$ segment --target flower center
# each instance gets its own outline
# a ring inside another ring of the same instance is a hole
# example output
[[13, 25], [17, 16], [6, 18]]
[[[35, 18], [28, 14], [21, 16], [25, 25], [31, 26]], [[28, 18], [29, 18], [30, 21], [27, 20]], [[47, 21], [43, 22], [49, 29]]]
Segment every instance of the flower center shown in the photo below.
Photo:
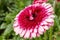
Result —
[[29, 20], [33, 20], [34, 18], [32, 14], [32, 12], [33, 11], [29, 10], [29, 14], [30, 14]]
[[35, 17], [31, 16], [30, 15], [29, 20], [33, 20], [34, 18]]
[[29, 20], [34, 20], [37, 16], [38, 9], [37, 12], [31, 12], [33, 11], [29, 10], [29, 16], [30, 14], [29, 18], [28, 16]]

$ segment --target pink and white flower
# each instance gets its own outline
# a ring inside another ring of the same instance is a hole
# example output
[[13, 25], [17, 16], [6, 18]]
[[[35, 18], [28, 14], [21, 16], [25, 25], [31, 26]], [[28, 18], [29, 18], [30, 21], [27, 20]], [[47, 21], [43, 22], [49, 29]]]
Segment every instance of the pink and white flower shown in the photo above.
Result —
[[57, 0], [57, 2], [60, 2], [60, 0]]
[[13, 26], [14, 30], [16, 33], [17, 34], [21, 35], [20, 36], [20, 37], [27, 38], [32, 38], [39, 37], [41, 35], [52, 26], [54, 25], [54, 14], [53, 16], [54, 12], [52, 7], [49, 3], [45, 3], [39, 4], [41, 3], [38, 3], [30, 5], [26, 7], [24, 8], [26, 9], [21, 10], [16, 16]]
[[47, 0], [34, 0], [33, 4], [34, 2], [34, 4], [37, 3], [43, 3], [49, 1]]

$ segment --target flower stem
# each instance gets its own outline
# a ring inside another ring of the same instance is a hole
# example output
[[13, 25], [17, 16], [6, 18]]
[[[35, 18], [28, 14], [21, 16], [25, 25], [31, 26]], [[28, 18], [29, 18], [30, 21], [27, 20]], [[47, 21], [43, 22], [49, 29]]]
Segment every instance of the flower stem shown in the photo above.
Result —
[[41, 36], [40, 35], [39, 40], [42, 40]]
[[49, 31], [49, 40], [52, 40], [52, 36], [53, 28], [52, 26]]
[[47, 40], [47, 33], [45, 31], [44, 36], [44, 40]]

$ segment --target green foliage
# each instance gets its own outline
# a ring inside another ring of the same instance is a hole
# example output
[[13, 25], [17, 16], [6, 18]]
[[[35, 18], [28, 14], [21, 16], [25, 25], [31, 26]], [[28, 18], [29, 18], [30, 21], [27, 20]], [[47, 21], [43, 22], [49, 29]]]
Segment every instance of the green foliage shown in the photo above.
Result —
[[[24, 39], [19, 37], [19, 35], [16, 35], [14, 31], [13, 30], [13, 25], [14, 19], [18, 12], [24, 8], [32, 3], [32, 0], [0, 0], [0, 40], [24, 40]], [[54, 13], [55, 17], [55, 22], [53, 27], [52, 27], [42, 35], [41, 36], [37, 38], [33, 38], [33, 40], [60, 40], [60, 3], [58, 2], [54, 5], [56, 5], [55, 8], [55, 15]], [[49, 0], [48, 2], [50, 2], [53, 6], [53, 0]], [[28, 40], [30, 39], [25, 39]]]

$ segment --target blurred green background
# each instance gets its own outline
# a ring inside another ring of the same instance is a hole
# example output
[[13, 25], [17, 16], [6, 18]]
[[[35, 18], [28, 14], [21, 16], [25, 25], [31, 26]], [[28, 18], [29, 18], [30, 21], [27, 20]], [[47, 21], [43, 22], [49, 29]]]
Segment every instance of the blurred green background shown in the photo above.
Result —
[[[13, 24], [15, 16], [19, 13], [19, 11], [23, 9], [27, 6], [33, 3], [31, 2], [34, 0], [0, 0], [0, 40], [24, 40], [24, 39], [19, 37], [19, 35], [15, 35], [15, 33], [13, 29]], [[38, 38], [34, 38], [31, 40], [60, 40], [60, 2], [58, 2], [54, 3], [55, 0], [49, 0], [48, 2], [52, 4], [52, 7], [54, 4], [55, 15], [54, 13], [55, 17], [54, 22], [55, 20], [54, 24], [55, 25], [48, 30], [42, 35]], [[25, 39], [28, 40], [30, 39]]]

